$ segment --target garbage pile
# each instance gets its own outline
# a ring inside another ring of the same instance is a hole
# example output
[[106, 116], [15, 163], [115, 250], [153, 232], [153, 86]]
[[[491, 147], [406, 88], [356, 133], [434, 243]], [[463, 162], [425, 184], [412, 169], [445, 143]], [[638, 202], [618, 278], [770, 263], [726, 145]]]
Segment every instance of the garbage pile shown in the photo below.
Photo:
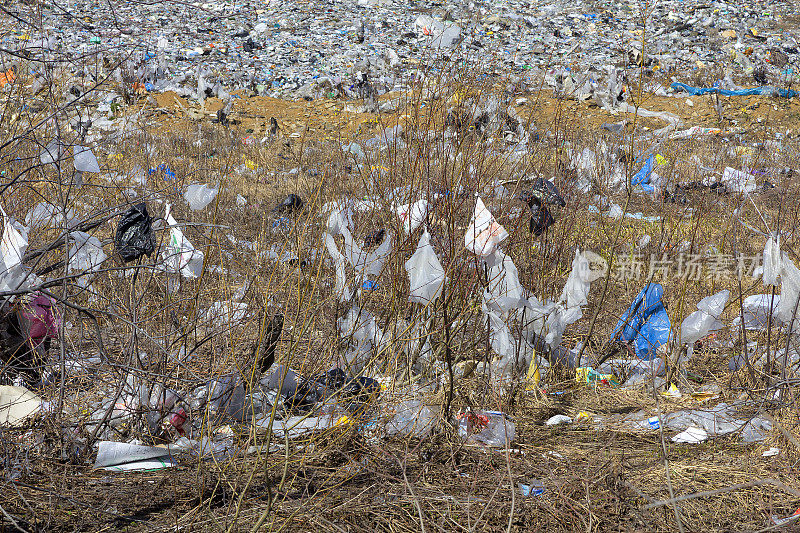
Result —
[[[258, 2], [207, 2], [202, 5], [176, 4], [167, 18], [158, 5], [132, 3], [112, 7], [89, 2], [73, 2], [68, 15], [54, 5], [42, 10], [42, 25], [33, 30], [21, 23], [33, 16], [22, 2], [11, 4], [6, 15], [13, 30], [3, 37], [2, 46], [15, 56], [32, 58], [62, 51], [77, 56], [96, 53], [103, 57], [103, 75], [110, 75], [130, 92], [170, 91], [199, 100], [213, 96], [229, 102], [234, 92], [293, 98], [349, 97], [370, 100], [383, 93], [407, 89], [425, 75], [418, 67], [423, 60], [456, 57], [474, 67], [483, 65], [487, 57], [501, 58], [486, 74], [493, 75], [496, 68], [524, 83], [537, 83], [541, 77], [558, 92], [579, 99], [591, 99], [603, 108], [618, 109], [629, 106], [631, 77], [638, 67], [670, 75], [724, 66], [724, 78], [711, 90], [740, 91], [740, 86], [778, 94], [786, 81], [797, 81], [798, 35], [792, 28], [781, 29], [778, 23], [792, 14], [792, 6], [782, 2], [708, 3], [660, 2], [652, 6], [647, 27], [639, 28], [639, 8], [628, 3], [606, 4], [601, 8], [561, 2], [543, 4], [478, 2], [470, 7], [391, 0], [354, 0], [338, 4], [276, 1], [265, 4]], [[73, 85], [80, 96], [92, 85], [78, 75]], [[658, 95], [674, 89], [657, 88]], [[225, 124], [227, 112], [216, 119]]]
[[[63, 461], [118, 472], [159, 470], [201, 461], [223, 462], [305, 446], [318, 437], [347, 434], [370, 446], [450, 435], [467, 449], [510, 452], [529, 430], [509, 408], [540, 401], [550, 408], [569, 391], [586, 391], [599, 404], [605, 390], [657, 399], [656, 407], [600, 414], [583, 409], [544, 416], [540, 422], [558, 432], [577, 426], [660, 436], [679, 446], [725, 437], [750, 443], [768, 440], [775, 426], [767, 410], [782, 403], [800, 368], [796, 339], [800, 276], [792, 250], [793, 229], [775, 227], [771, 211], [759, 207], [792, 188], [789, 138], [768, 139], [756, 146], [741, 134], [684, 123], [669, 113], [636, 109], [667, 124], [662, 128], [628, 132], [624, 123], [606, 123], [590, 136], [560, 136], [521, 115], [526, 92], [513, 88], [485, 94], [420, 84], [420, 109], [440, 100], [438, 120], [421, 125], [410, 119], [348, 138], [275, 143], [278, 126], [258, 144], [250, 134], [217, 127], [224, 137], [178, 133], [158, 137], [112, 110], [120, 96], [104, 86], [97, 105], [69, 106], [50, 122], [28, 121], [40, 139], [20, 138], [20, 156], [2, 153], [0, 272], [0, 428], [26, 433], [18, 441], [33, 449], [47, 441], [38, 432], [57, 430]], [[315, 4], [303, 15], [294, 4], [207, 4], [208, 19], [182, 3], [175, 8], [185, 16], [177, 26], [143, 3], [120, 6], [113, 18], [138, 24], [135, 33], [113, 23], [105, 7], [78, 3], [70, 16], [45, 6], [43, 32], [16, 39], [9, 50], [46, 54], [56, 50], [97, 51], [109, 43], [135, 43], [133, 56], [117, 67], [109, 49], [105, 73], [140, 92], [172, 91], [199, 101], [214, 96], [227, 102], [215, 116], [218, 126], [232, 126], [233, 91], [309, 97], [357, 97], [374, 108], [379, 94], [418, 80], [417, 55], [497, 52], [512, 75], [539, 74], [559, 95], [591, 100], [613, 112], [631, 110], [629, 80], [622, 65], [597, 70], [622, 43], [637, 42], [629, 24], [634, 14], [624, 3], [595, 14], [548, 6], [481, 6], [476, 15], [439, 6], [360, 0], [334, 14], [329, 4]], [[764, 34], [749, 8], [719, 4], [688, 9], [682, 2], [657, 5], [652, 16], [667, 20], [648, 42], [658, 54], [625, 49], [629, 58], [665, 70], [712, 62], [721, 50], [750, 65], [760, 62], [757, 92], [792, 99], [796, 95], [764, 88], [797, 56], [793, 34]], [[752, 381], [738, 395], [702, 381], [693, 371], [701, 358], [714, 375]], [[676, 82], [664, 95], [747, 94], [727, 78], [711, 91]], [[734, 241], [735, 256], [730, 256], [728, 234], [711, 243], [721, 216], [748, 238]], [[554, 45], [589, 75], [546, 62]], [[546, 491], [536, 479], [520, 488], [526, 498]], [[705, 218], [709, 196], [723, 208], [710, 223]], [[742, 254], [755, 241], [759, 247], [749, 272]], [[716, 269], [703, 279], [689, 278], [712, 261]], [[712, 39], [709, 50], [691, 51], [693, 40]], [[672, 276], [667, 255], [675, 252], [679, 274]], [[759, 398], [751, 392], [759, 378], [766, 384]], [[697, 282], [690, 297], [675, 288]], [[86, 86], [66, 90], [80, 99]], [[49, 185], [64, 196], [45, 194]]]

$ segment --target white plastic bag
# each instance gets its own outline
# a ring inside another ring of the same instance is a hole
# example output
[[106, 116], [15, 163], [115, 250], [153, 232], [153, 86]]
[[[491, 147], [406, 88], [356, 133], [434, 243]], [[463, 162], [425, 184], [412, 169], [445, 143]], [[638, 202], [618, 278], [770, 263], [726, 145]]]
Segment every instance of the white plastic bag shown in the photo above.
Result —
[[688, 344], [687, 358], [691, 357], [694, 343], [712, 332], [723, 328], [724, 324], [718, 320], [722, 313], [730, 295], [730, 291], [724, 290], [712, 295], [704, 298], [697, 304], [698, 310], [694, 312], [684, 319], [681, 325], [681, 342]]
[[2, 239], [0, 242], [0, 276], [12, 270], [21, 265], [23, 256], [28, 245], [27, 237], [22, 234], [12, 223], [10, 218], [6, 214], [4, 210], [0, 207], [0, 215], [2, 215], [3, 224]]
[[380, 245], [373, 252], [366, 252], [356, 243], [348, 228], [346, 227], [340, 229], [345, 241], [344, 250], [343, 254], [358, 273], [365, 276], [378, 276], [392, 249], [392, 241], [391, 234], [387, 233]]
[[[800, 297], [800, 271], [787, 254], [782, 253], [781, 268], [781, 291], [780, 300], [775, 311], [775, 316], [785, 324], [790, 326], [793, 316], [796, 320], [800, 315], [800, 307], [798, 307], [798, 300]], [[795, 307], [799, 308], [795, 314]], [[791, 329], [796, 330], [793, 326]]]
[[762, 281], [765, 286], [777, 286], [781, 268], [780, 244], [780, 240], [779, 236], [770, 236], [766, 242], [763, 254], [763, 266]]
[[332, 235], [326, 232], [323, 236], [323, 240], [329, 253], [331, 256], [335, 266], [336, 277], [335, 288], [335, 292], [342, 303], [350, 300], [352, 296], [346, 284], [346, 273], [345, 269], [346, 261], [345, 257], [340, 253]]
[[694, 426], [690, 426], [684, 431], [672, 437], [672, 441], [678, 443], [698, 444], [708, 439], [708, 434], [705, 429]]
[[342, 234], [342, 230], [351, 226], [353, 222], [350, 210], [336, 202], [330, 204], [326, 204], [322, 209], [323, 213], [330, 211], [330, 214], [327, 220], [327, 230], [331, 235], [336, 236]]
[[499, 355], [501, 359], [497, 364], [496, 367], [501, 374], [508, 375], [512, 369], [512, 365], [515, 360], [515, 347], [516, 343], [507, 324], [503, 319], [501, 315], [490, 310], [484, 305], [483, 310], [486, 315], [489, 327], [489, 338], [492, 351]]
[[68, 270], [71, 272], [94, 272], [98, 270], [100, 266], [107, 257], [103, 250], [101, 242], [95, 237], [84, 232], [77, 231], [70, 233], [70, 238], [73, 242], [70, 248]]
[[589, 260], [580, 252], [577, 248], [572, 264], [572, 268], [561, 294], [560, 300], [566, 303], [566, 309], [576, 307], [588, 305], [588, 296], [590, 288], [590, 279], [592, 275], [590, 268]]
[[350, 370], [358, 374], [368, 362], [373, 348], [382, 346], [384, 342], [384, 335], [378, 326], [375, 318], [369, 311], [353, 306], [348, 312], [346, 316], [337, 320], [340, 337], [344, 339], [350, 339], [350, 348], [345, 356]]
[[[52, 204], [45, 202], [39, 202], [26, 215], [25, 220], [25, 224], [31, 228], [50, 225], [57, 227], [64, 221], [64, 215], [60, 208]], [[74, 210], [70, 209], [66, 211], [67, 221], [67, 227], [73, 227], [79, 222], [75, 218]]]
[[487, 256], [486, 261], [489, 266], [488, 277], [488, 290], [484, 296], [484, 300], [489, 308], [505, 313], [517, 309], [522, 309], [528, 303], [525, 297], [525, 291], [519, 280], [518, 271], [511, 257], [499, 250], [495, 250], [491, 255]]
[[465, 248], [480, 256], [485, 257], [493, 253], [498, 248], [496, 247], [510, 235], [507, 232], [501, 225], [497, 223], [490, 211], [485, 206], [481, 198], [477, 198], [476, 205], [470, 224], [465, 235]]
[[[772, 294], [756, 294], [745, 298], [742, 305], [744, 320], [744, 327], [749, 330], [766, 330], [769, 320], [770, 309], [772, 301], [772, 311], [773, 315], [772, 324], [776, 323], [775, 313], [780, 302], [781, 295], [775, 295], [773, 300]], [[738, 316], [736, 321], [733, 323], [738, 325]]]
[[752, 192], [758, 188], [755, 178], [753, 175], [729, 167], [725, 167], [721, 181], [726, 185], [726, 187], [735, 192], [748, 193]]
[[401, 222], [406, 234], [408, 235], [414, 232], [426, 218], [429, 210], [429, 204], [427, 200], [421, 199], [416, 202], [395, 207], [394, 210]]
[[188, 186], [184, 196], [191, 210], [197, 211], [205, 208], [211, 203], [218, 193], [218, 189], [211, 188], [206, 184], [193, 184]]
[[78, 146], [74, 146], [73, 150], [74, 156], [73, 161], [75, 170], [81, 172], [85, 172], [100, 173], [101, 171], [97, 158], [91, 149]]
[[428, 231], [424, 230], [420, 239], [415, 253], [406, 261], [404, 265], [409, 277], [410, 285], [409, 302], [428, 304], [440, 296], [446, 279], [445, 272], [430, 242], [430, 237]]
[[52, 139], [40, 154], [40, 161], [42, 165], [53, 164], [62, 159], [68, 148], [62, 142], [57, 139]]
[[169, 241], [165, 246], [162, 256], [165, 263], [165, 267], [168, 272], [176, 273], [180, 272], [183, 277], [190, 279], [199, 277], [201, 273], [204, 258], [204, 254], [199, 250], [195, 249], [191, 242], [186, 239], [177, 222], [171, 214], [171, 204], [167, 204], [165, 218], [170, 229]]

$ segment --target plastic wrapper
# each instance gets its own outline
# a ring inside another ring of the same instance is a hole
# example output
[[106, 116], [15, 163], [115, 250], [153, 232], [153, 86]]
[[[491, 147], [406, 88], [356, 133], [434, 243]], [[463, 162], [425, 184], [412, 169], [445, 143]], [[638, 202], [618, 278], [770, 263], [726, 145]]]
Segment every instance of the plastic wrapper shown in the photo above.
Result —
[[478, 443], [493, 447], [506, 447], [516, 438], [515, 425], [505, 417], [504, 413], [491, 411], [472, 411], [459, 414], [459, 435], [469, 443]]
[[418, 400], [411, 399], [403, 401], [393, 408], [393, 413], [386, 423], [386, 431], [387, 435], [392, 436], [399, 435], [420, 438], [428, 437], [432, 432], [435, 426], [438, 417], [432, 409]]
[[420, 238], [416, 251], [405, 263], [404, 267], [409, 277], [410, 289], [409, 302], [428, 304], [440, 296], [446, 279], [445, 272], [430, 242], [430, 236], [426, 229]]

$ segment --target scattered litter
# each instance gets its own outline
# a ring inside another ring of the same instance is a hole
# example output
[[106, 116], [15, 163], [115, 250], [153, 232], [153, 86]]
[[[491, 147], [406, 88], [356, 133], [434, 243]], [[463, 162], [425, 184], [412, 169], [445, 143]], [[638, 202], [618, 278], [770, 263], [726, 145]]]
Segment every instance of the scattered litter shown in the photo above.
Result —
[[17, 427], [23, 425], [28, 419], [41, 410], [42, 404], [42, 400], [35, 394], [24, 387], [8, 386], [0, 385], [0, 427]]
[[564, 415], [555, 415], [546, 421], [546, 425], [555, 425], [568, 424], [572, 423], [572, 418], [568, 416]]
[[672, 437], [672, 441], [678, 443], [698, 444], [708, 439], [708, 434], [704, 429], [692, 426], [688, 428], [684, 431]]

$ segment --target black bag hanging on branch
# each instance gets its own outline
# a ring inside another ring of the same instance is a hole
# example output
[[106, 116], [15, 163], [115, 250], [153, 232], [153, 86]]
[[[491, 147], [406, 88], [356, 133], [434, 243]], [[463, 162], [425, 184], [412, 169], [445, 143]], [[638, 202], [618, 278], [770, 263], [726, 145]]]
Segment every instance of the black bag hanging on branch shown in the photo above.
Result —
[[145, 255], [149, 256], [155, 251], [155, 239], [152, 228], [152, 219], [149, 215], [145, 203], [141, 203], [133, 206], [123, 214], [117, 228], [115, 240], [115, 246], [120, 255], [125, 262], [131, 262]]

